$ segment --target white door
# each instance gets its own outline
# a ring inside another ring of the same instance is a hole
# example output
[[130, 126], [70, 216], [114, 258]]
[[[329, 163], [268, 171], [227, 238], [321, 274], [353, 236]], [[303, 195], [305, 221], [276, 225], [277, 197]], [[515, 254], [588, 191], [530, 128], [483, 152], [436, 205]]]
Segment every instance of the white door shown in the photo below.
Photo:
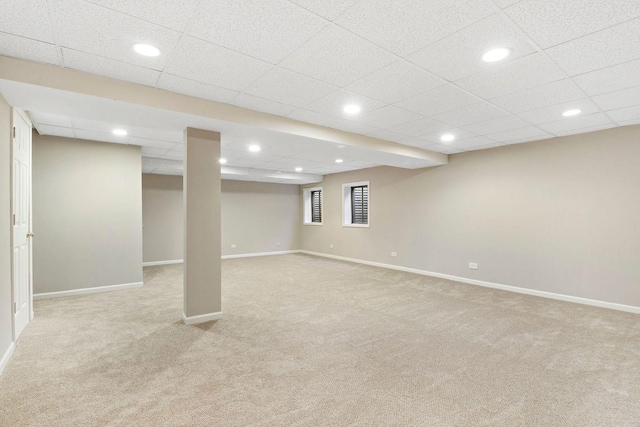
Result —
[[14, 339], [18, 338], [30, 320], [31, 314], [31, 230], [31, 131], [31, 124], [21, 111], [14, 109], [13, 114], [13, 238], [13, 273], [14, 295]]

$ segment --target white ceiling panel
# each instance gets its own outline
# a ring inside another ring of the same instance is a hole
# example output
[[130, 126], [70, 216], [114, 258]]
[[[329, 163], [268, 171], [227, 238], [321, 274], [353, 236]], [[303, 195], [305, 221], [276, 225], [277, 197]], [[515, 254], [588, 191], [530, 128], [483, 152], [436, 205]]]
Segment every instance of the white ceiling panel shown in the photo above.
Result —
[[593, 132], [606, 129], [612, 128], [616, 126], [616, 124], [612, 122], [595, 126], [576, 129], [570, 129], [562, 131], [559, 131], [554, 134], [557, 136], [565, 136]]
[[182, 143], [184, 139], [184, 135], [182, 131], [172, 130], [168, 130], [156, 128], [133, 127], [129, 129], [129, 135], [136, 137], [161, 141], [165, 141], [175, 143]]
[[[156, 70], [163, 70], [167, 59], [173, 51], [180, 37], [180, 33], [121, 13], [79, 0], [51, 0], [55, 2], [55, 7], [59, 41], [61, 46], [105, 57]], [[154, 45], [162, 51], [163, 55], [156, 57], [144, 57], [136, 53], [131, 46], [136, 43], [145, 43]]]
[[523, 140], [524, 139], [541, 139], [547, 136], [547, 132], [542, 130], [537, 127], [531, 126], [515, 129], [494, 133], [488, 134], [487, 137], [493, 140], [504, 143], [511, 143]]
[[405, 144], [406, 143], [401, 141], [407, 141], [407, 136], [399, 133], [386, 130], [382, 129], [376, 129], [376, 130], [367, 134], [367, 136], [383, 140], [391, 141]]
[[157, 87], [161, 89], [196, 97], [224, 103], [228, 102], [238, 95], [238, 92], [228, 89], [169, 74], [165, 73], [159, 79]]
[[448, 146], [440, 144], [430, 144], [426, 143], [428, 144], [422, 147], [424, 148], [433, 151], [439, 152], [445, 154], [455, 154], [464, 152], [465, 151], [460, 149], [452, 146]]
[[62, 51], [65, 67], [103, 76], [132, 82], [150, 86], [155, 86], [160, 76], [160, 72], [155, 70], [125, 63], [111, 59], [69, 49], [63, 48]]
[[556, 1], [522, 0], [505, 10], [507, 15], [535, 41], [538, 45], [544, 49], [584, 36], [636, 17], [640, 16], [640, 2], [633, 0], [568, 0]]
[[494, 0], [492, 1], [502, 9], [504, 9], [521, 0]]
[[426, 116], [430, 116], [456, 109], [481, 102], [481, 99], [451, 84], [448, 84], [393, 104], [399, 107]]
[[568, 102], [527, 112], [519, 113], [518, 116], [532, 124], [537, 125], [565, 119], [562, 115], [565, 111], [576, 109], [581, 110], [581, 115], [588, 115], [596, 113], [600, 111], [597, 105], [589, 98], [584, 98], [582, 99]]
[[355, 4], [359, 0], [329, 0], [331, 1], [323, 0], [290, 0], [293, 2], [329, 20], [333, 20], [349, 8]]
[[278, 67], [275, 67], [268, 73], [251, 85], [245, 92], [251, 95], [294, 106], [301, 107], [329, 94], [337, 90], [337, 87], [327, 84], [301, 74]]
[[562, 132], [577, 130], [603, 125], [607, 125], [611, 123], [611, 120], [605, 115], [601, 113], [591, 114], [591, 115], [566, 118], [555, 122], [539, 125], [540, 128], [552, 134], [558, 135]]
[[326, 21], [315, 14], [285, 0], [255, 0], [249, 1], [207, 0], [201, 4], [190, 31], [190, 35], [274, 64], [278, 63], [326, 25]]
[[[441, 143], [445, 145], [461, 148], [458, 144], [453, 144], [457, 140], [462, 140], [474, 138], [477, 136], [475, 134], [462, 129], [452, 128], [447, 128], [447, 129], [429, 134], [421, 136], [420, 138], [428, 143]], [[442, 142], [441, 137], [445, 134], [450, 134], [454, 136], [456, 140], [449, 142]], [[487, 143], [492, 141], [488, 141]]]
[[115, 127], [122, 128], [129, 132], [130, 132], [133, 126], [123, 126], [119, 124], [115, 126], [112, 123], [79, 117], [73, 117], [72, 122], [75, 129], [80, 130], [91, 131], [101, 133], [111, 133]]
[[434, 0], [362, 0], [336, 20], [337, 24], [403, 57], [410, 54], [467, 26], [495, 12], [489, 2], [481, 0], [452, 0], [448, 1]]
[[[341, 89], [315, 101], [303, 107], [308, 110], [331, 116], [351, 120], [357, 120], [361, 114], [377, 109], [385, 105], [383, 102], [345, 90]], [[362, 112], [357, 115], [345, 113], [343, 109], [345, 106], [351, 104], [356, 105], [360, 107]]]
[[242, 93], [233, 99], [230, 104], [249, 109], [268, 113], [281, 116], [285, 116], [291, 113], [295, 108], [295, 107], [277, 102]]
[[540, 141], [548, 139], [555, 138], [555, 135], [550, 134], [546, 133], [548, 134], [541, 135], [537, 135], [518, 139], [512, 139], [502, 145], [522, 144], [521, 143]]
[[116, 136], [110, 133], [99, 132], [95, 131], [79, 129], [75, 129], [75, 137], [79, 139], [91, 140], [96, 141], [113, 143], [122, 144], [127, 144], [129, 139], [128, 137], [122, 137]]
[[563, 79], [565, 75], [562, 70], [542, 53], [537, 53], [490, 69], [480, 73], [459, 80], [456, 84], [485, 99], [490, 99], [542, 85]]
[[280, 66], [303, 74], [333, 85], [343, 87], [390, 64], [397, 59], [394, 55], [375, 45], [345, 30], [330, 24], [309, 40], [280, 64]]
[[570, 79], [565, 79], [533, 88], [524, 90], [497, 98], [491, 100], [492, 103], [512, 113], [518, 113], [580, 99], [584, 97], [582, 90]]
[[465, 148], [465, 151], [475, 151], [489, 149], [494, 148], [503, 147], [505, 144], [494, 142], [488, 144], [479, 146], [474, 146]]
[[574, 76], [640, 58], [640, 19], [635, 19], [565, 43], [546, 50], [550, 57], [571, 76]]
[[73, 129], [68, 127], [61, 127], [43, 124], [38, 124], [37, 129], [41, 135], [50, 135], [71, 138], [75, 138], [75, 134]]
[[198, 0], [164, 0], [160, 1], [154, 0], [85, 0], [92, 3], [127, 14], [146, 21], [179, 31], [184, 31], [193, 13]]
[[510, 115], [463, 126], [464, 129], [473, 133], [483, 135], [525, 127], [530, 124], [518, 117]]
[[161, 156], [169, 150], [165, 149], [159, 148], [144, 146], [142, 146], [141, 151], [143, 157], [152, 157]]
[[388, 105], [367, 113], [361, 114], [356, 120], [359, 122], [375, 127], [383, 129], [388, 129], [403, 123], [417, 120], [422, 118], [422, 116], [418, 114], [390, 105]]
[[41, 62], [51, 64], [59, 65], [57, 49], [55, 45], [39, 41], [0, 32], [0, 55], [4, 55], [36, 62]]
[[167, 66], [164, 72], [217, 86], [237, 91], [242, 91], [272, 68], [268, 63], [198, 39], [191, 37], [186, 37], [179, 45]]
[[405, 60], [399, 60], [347, 86], [347, 89], [388, 103], [394, 103], [446, 84], [446, 81], [428, 72]]
[[640, 59], [638, 59], [581, 75], [574, 77], [574, 81], [590, 96], [616, 91], [636, 86], [640, 86]]
[[486, 62], [481, 60], [484, 53], [496, 47], [503, 47], [511, 49], [511, 54], [501, 64], [536, 52], [536, 50], [516, 28], [500, 14], [495, 14], [473, 24], [408, 56], [408, 60], [433, 73], [450, 81], [455, 81], [468, 76], [494, 67], [499, 64]]
[[640, 105], [640, 86], [622, 90], [593, 97], [593, 101], [604, 110], [611, 110], [623, 108], [638, 105]]
[[495, 145], [496, 143], [495, 141], [485, 137], [479, 136], [474, 136], [463, 139], [459, 139], [446, 143], [447, 146], [464, 150], [469, 150], [476, 147], [486, 146], [491, 145]]
[[66, 127], [70, 128], [73, 127], [72, 119], [67, 116], [62, 116], [54, 114], [38, 112], [28, 112], [32, 120], [40, 125], [49, 125], [59, 127]]
[[607, 115], [617, 122], [619, 123], [624, 122], [636, 121], [636, 120], [640, 119], [640, 105], [637, 105], [629, 107], [608, 111]]
[[131, 145], [136, 145], [140, 146], [144, 148], [151, 148], [159, 150], [163, 150], [163, 153], [171, 149], [176, 148], [177, 144], [172, 142], [165, 141], [161, 141], [150, 139], [135, 137], [130, 137], [128, 143]]
[[10, 2], [5, 0], [0, 3], [0, 32], [12, 34], [49, 43], [55, 43], [48, 2], [48, 0], [23, 0]]
[[398, 125], [391, 128], [389, 130], [409, 136], [416, 137], [445, 130], [451, 127], [450, 125], [428, 118], [424, 118], [418, 120]]
[[318, 113], [302, 109], [298, 109], [286, 116], [292, 119], [328, 127], [334, 127], [338, 120], [337, 118], [332, 117], [328, 116]]
[[453, 110], [433, 116], [434, 119], [447, 123], [454, 126], [463, 126], [469, 124], [485, 121], [508, 115], [507, 113], [501, 109], [487, 102], [481, 102], [472, 105]]
[[333, 128], [350, 132], [363, 135], [371, 132], [376, 129], [372, 126], [371, 126], [360, 123], [354, 121], [336, 118], [332, 126]]

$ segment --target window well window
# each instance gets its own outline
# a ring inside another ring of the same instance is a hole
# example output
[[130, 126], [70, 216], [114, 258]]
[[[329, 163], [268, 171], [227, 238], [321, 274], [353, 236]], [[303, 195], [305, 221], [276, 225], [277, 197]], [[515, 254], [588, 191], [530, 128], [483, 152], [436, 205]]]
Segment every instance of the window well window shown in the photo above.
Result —
[[369, 181], [364, 182], [343, 184], [343, 226], [362, 227], [368, 227], [370, 222], [369, 207], [369, 197], [370, 193], [369, 188]]
[[304, 211], [304, 224], [309, 225], [322, 225], [323, 211], [323, 193], [321, 187], [314, 188], [307, 188], [303, 189]]

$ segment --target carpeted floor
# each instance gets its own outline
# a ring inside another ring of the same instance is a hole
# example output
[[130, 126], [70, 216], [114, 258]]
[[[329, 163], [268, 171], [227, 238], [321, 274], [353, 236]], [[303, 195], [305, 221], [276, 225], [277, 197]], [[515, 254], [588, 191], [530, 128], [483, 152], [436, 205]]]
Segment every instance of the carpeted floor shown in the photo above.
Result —
[[429, 277], [301, 255], [223, 260], [223, 320], [190, 327], [180, 323], [182, 302], [182, 266], [146, 267], [144, 288], [36, 302], [36, 318], [20, 338], [16, 352], [0, 379], [0, 426], [385, 426], [640, 426], [640, 316], [477, 287]]

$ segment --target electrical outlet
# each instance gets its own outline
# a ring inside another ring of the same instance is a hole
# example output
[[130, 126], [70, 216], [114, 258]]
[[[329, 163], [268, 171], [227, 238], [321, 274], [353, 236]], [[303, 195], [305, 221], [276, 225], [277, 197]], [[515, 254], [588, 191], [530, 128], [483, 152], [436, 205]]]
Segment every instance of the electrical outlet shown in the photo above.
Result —
[[232, 248], [236, 248], [236, 244], [232, 244], [231, 247]]
[[472, 269], [477, 270], [478, 268], [478, 264], [476, 263], [469, 263], [469, 268]]
[[397, 257], [397, 252], [391, 252], [391, 257]]
[[332, 248], [334, 247], [333, 244], [330, 244], [329, 247]]

